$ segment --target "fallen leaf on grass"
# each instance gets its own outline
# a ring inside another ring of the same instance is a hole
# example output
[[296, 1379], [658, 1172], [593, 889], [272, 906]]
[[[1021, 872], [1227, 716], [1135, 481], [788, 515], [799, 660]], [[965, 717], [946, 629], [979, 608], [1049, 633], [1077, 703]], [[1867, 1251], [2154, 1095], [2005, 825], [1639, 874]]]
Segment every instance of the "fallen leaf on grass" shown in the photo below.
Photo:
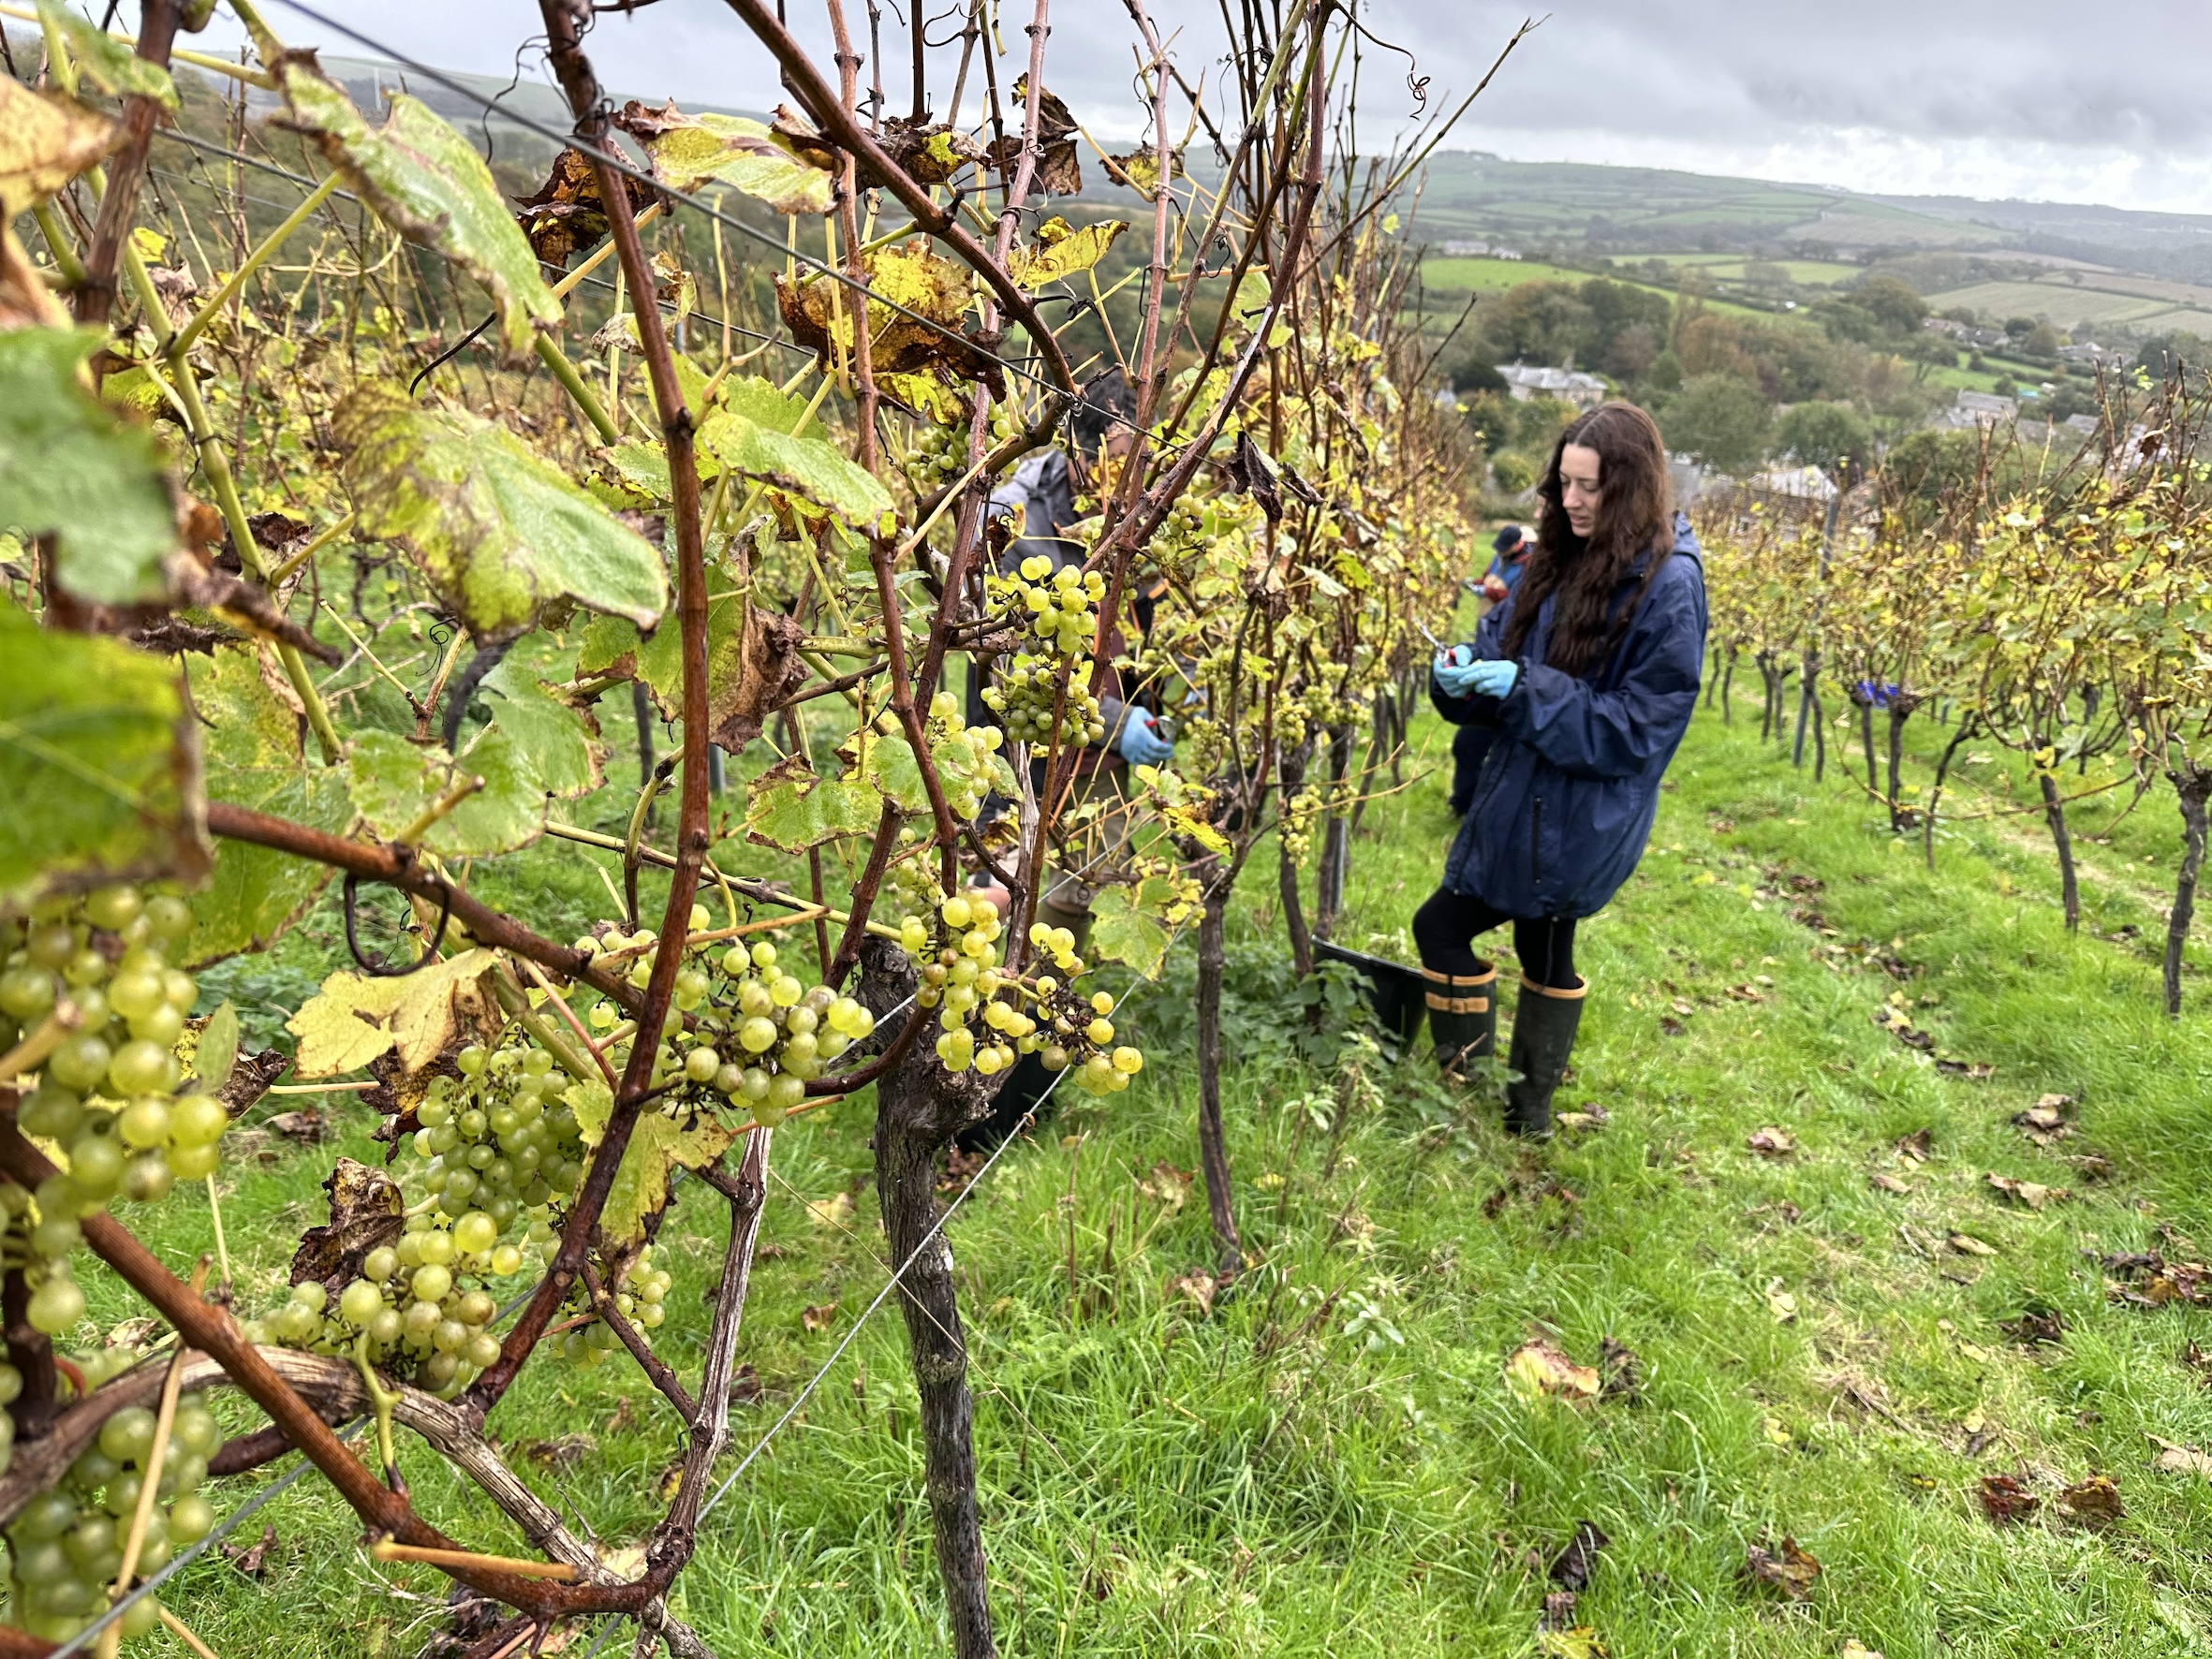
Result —
[[332, 1138], [334, 1132], [328, 1120], [318, 1108], [309, 1108], [303, 1109], [274, 1114], [265, 1120], [265, 1125], [278, 1135], [304, 1145], [321, 1144]]
[[1609, 1659], [1609, 1652], [1591, 1627], [1579, 1625], [1564, 1631], [1540, 1631], [1537, 1637], [1538, 1651], [1546, 1659]]
[[2060, 1094], [2045, 1094], [2033, 1107], [2013, 1114], [2010, 1120], [2031, 1143], [2045, 1146], [2073, 1135], [2074, 1129], [2069, 1119], [2072, 1097]]
[[636, 1426], [637, 1418], [630, 1397], [627, 1394], [618, 1397], [617, 1409], [613, 1417], [606, 1426], [604, 1432], [611, 1436]]
[[1924, 1127], [1910, 1134], [1898, 1138], [1894, 1144], [1894, 1152], [1899, 1159], [1925, 1163], [1932, 1157], [1933, 1127]]
[[1909, 1194], [1912, 1190], [1909, 1184], [1901, 1179], [1886, 1172], [1875, 1172], [1869, 1176], [1869, 1184], [1879, 1190], [1899, 1195]]
[[278, 1542], [274, 1527], [265, 1525], [259, 1538], [250, 1546], [242, 1547], [227, 1543], [219, 1546], [222, 1554], [240, 1571], [249, 1577], [258, 1578], [266, 1568], [268, 1557]]
[[1998, 1322], [2001, 1329], [2022, 1345], [2057, 1344], [2062, 1343], [2065, 1327], [2063, 1317], [2057, 1310], [2031, 1304], [2016, 1318]]
[[821, 1226], [842, 1226], [851, 1218], [856, 1210], [850, 1194], [840, 1192], [822, 1200], [806, 1202], [805, 1208], [810, 1222]]
[[1177, 1212], [1188, 1198], [1195, 1176], [1163, 1160], [1155, 1164], [1149, 1175], [1139, 1179], [1136, 1184], [1140, 1193]]
[[1792, 1536], [1785, 1536], [1777, 1552], [1754, 1544], [1748, 1548], [1743, 1575], [1750, 1583], [1778, 1590], [1792, 1600], [1801, 1600], [1808, 1596], [1822, 1569], [1817, 1559], [1798, 1545]]
[[594, 1549], [602, 1567], [617, 1578], [625, 1580], [634, 1579], [643, 1572], [646, 1561], [646, 1546], [643, 1540], [617, 1546], [606, 1540], [594, 1543]]
[[1585, 1110], [1556, 1113], [1555, 1123], [1563, 1133], [1576, 1134], [1601, 1128], [1609, 1123], [1609, 1112], [1600, 1105], [1593, 1103]]
[[2199, 1449], [2171, 1442], [2152, 1433], [2148, 1438], [2160, 1448], [2151, 1466], [2165, 1472], [2195, 1475], [2212, 1479], [2212, 1455]]
[[1584, 1520], [1578, 1522], [1573, 1536], [1550, 1564], [1547, 1575], [1550, 1580], [1569, 1592], [1578, 1593], [1589, 1587], [1600, 1552], [1612, 1542], [1593, 1521]]
[[2096, 1475], [2067, 1487], [2060, 1494], [2058, 1502], [2073, 1520], [2092, 1529], [2103, 1529], [2123, 1519], [2126, 1511], [2116, 1484], [2108, 1475]]
[[801, 1315], [803, 1327], [809, 1333], [821, 1331], [833, 1324], [838, 1305], [835, 1301], [827, 1304], [810, 1305], [804, 1308]]
[[752, 1405], [759, 1403], [764, 1399], [764, 1390], [754, 1367], [748, 1361], [738, 1365], [732, 1375], [730, 1387], [730, 1401], [734, 1405]]
[[1756, 1130], [1747, 1137], [1747, 1146], [1752, 1151], [1764, 1156], [1777, 1157], [1789, 1155], [1797, 1150], [1797, 1143], [1792, 1136], [1778, 1127], [1767, 1126]]
[[1561, 1350], [1548, 1342], [1537, 1339], [1525, 1344], [1507, 1359], [1504, 1370], [1508, 1385], [1520, 1398], [1530, 1402], [1546, 1396], [1579, 1402], [1594, 1398], [1601, 1391], [1601, 1380], [1596, 1367], [1578, 1365]]
[[1798, 1315], [1798, 1306], [1794, 1295], [1782, 1287], [1782, 1281], [1777, 1279], [1771, 1283], [1765, 1293], [1770, 1313], [1777, 1322], [1785, 1324], [1793, 1322]]
[[2008, 1523], [2024, 1520], [2039, 1506], [2041, 1500], [2015, 1477], [2008, 1475], [1983, 1476], [1980, 1483], [1978, 1496], [1984, 1513], [1992, 1522]]
[[1996, 1247], [1973, 1236], [1960, 1232], [1954, 1232], [1948, 1235], [1947, 1242], [1954, 1251], [1959, 1254], [1980, 1257], [1991, 1257], [2000, 1254]]
[[1561, 1632], [1572, 1627], [1574, 1611], [1578, 1598], [1577, 1593], [1570, 1589], [1549, 1593], [1545, 1595], [1538, 1627], [1539, 1634]]
[[2212, 1387], [2212, 1353], [2208, 1353], [2192, 1341], [2188, 1341], [2179, 1358], [2180, 1363], [2194, 1373], [2200, 1387]]
[[1839, 1653], [1839, 1659], [1885, 1659], [1880, 1651], [1869, 1649], [1853, 1637], [1846, 1641]]
[[1937, 1059], [1936, 1068], [1939, 1074], [1978, 1081], [1986, 1080], [1995, 1075], [1996, 1065], [1986, 1063], [1969, 1063], [1948, 1058]]
[[1671, 1037], [1679, 1037], [1687, 1035], [1688, 1027], [1679, 1020], [1670, 1017], [1662, 1017], [1659, 1022], [1659, 1028], [1662, 1035]]
[[525, 1461], [549, 1471], [559, 1471], [572, 1466], [596, 1448], [597, 1443], [590, 1435], [579, 1432], [562, 1436], [554, 1440], [530, 1439], [517, 1443], [515, 1452]]
[[1220, 1283], [1214, 1275], [1202, 1270], [1195, 1270], [1169, 1281], [1167, 1289], [1170, 1296], [1182, 1295], [1196, 1303], [1202, 1317], [1209, 1317]]
[[1769, 1417], [1762, 1419], [1762, 1433], [1769, 1443], [1779, 1447], [1788, 1447], [1793, 1444], [1793, 1436], [1788, 1428], [1777, 1418]]
[[2067, 1201], [2072, 1196], [2068, 1189], [2052, 1187], [2020, 1179], [1989, 1172], [1984, 1177], [1986, 1184], [1999, 1195], [2013, 1200], [2029, 1210], [2040, 1211], [2051, 1203]]
[[1639, 1397], [1641, 1387], [1638, 1356], [1625, 1344], [1609, 1335], [1601, 1340], [1599, 1365], [1602, 1379], [1600, 1393], [1603, 1398], [1634, 1401]]
[[936, 1191], [940, 1196], [952, 1197], [964, 1192], [989, 1160], [984, 1154], [965, 1152], [956, 1145], [947, 1148], [945, 1171], [936, 1183]]

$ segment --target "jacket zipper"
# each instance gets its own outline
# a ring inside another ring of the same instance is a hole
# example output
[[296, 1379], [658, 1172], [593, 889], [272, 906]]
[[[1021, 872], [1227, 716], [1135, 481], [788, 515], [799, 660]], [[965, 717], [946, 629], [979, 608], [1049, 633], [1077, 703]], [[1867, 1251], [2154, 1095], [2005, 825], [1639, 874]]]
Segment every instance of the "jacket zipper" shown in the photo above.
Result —
[[1541, 797], [1533, 797], [1532, 801], [1532, 816], [1530, 863], [1532, 887], [1541, 886]]

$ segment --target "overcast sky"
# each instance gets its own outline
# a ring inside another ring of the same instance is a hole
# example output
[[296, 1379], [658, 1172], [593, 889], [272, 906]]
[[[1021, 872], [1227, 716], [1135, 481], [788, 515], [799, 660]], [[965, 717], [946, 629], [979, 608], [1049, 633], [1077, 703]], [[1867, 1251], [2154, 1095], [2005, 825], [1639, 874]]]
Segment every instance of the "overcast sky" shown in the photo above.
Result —
[[[2212, 213], [2212, 7], [2204, 0], [1565, 0], [1521, 47], [1450, 141], [1519, 159], [1653, 165], [1887, 192], [2074, 201]], [[765, 109], [780, 97], [770, 61], [720, 0], [662, 0], [634, 14], [603, 17], [590, 42], [604, 82], [625, 92]], [[310, 0], [317, 10], [430, 65], [507, 76], [539, 19], [529, 0]], [[1098, 137], [1128, 137], [1141, 116], [1129, 89], [1131, 27], [1118, 0], [1055, 0], [1047, 80]], [[1376, 35], [1413, 48], [1434, 105], [1453, 103], [1472, 86], [1525, 11], [1487, 0], [1366, 0], [1363, 14]], [[1221, 48], [1216, 0], [1152, 0], [1163, 26], [1183, 25], [1177, 52], [1189, 77], [1213, 66]], [[1377, 148], [1388, 143], [1387, 122], [1411, 110], [1403, 59], [1369, 47], [1363, 100]], [[274, 0], [268, 17], [288, 39], [360, 56], [364, 48]], [[903, 49], [887, 40], [885, 77], [898, 108], [906, 87]], [[1021, 0], [1002, 0], [1010, 50], [1023, 51]], [[812, 0], [789, 0], [794, 20], [820, 17]], [[856, 27], [865, 28], [865, 0], [846, 0]], [[524, 73], [541, 76], [540, 60], [525, 52]]]

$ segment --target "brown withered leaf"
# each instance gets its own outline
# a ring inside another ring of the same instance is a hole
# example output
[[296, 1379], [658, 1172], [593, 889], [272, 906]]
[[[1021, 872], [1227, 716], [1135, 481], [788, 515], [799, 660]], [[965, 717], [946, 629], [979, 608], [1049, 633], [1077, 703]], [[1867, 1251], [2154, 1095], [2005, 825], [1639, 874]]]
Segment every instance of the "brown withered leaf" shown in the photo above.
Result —
[[1778, 1127], [1768, 1126], [1757, 1129], [1747, 1137], [1747, 1146], [1753, 1152], [1768, 1157], [1778, 1157], [1790, 1155], [1798, 1150], [1797, 1143], [1792, 1136]]
[[2057, 1502], [2072, 1520], [2085, 1526], [2098, 1530], [2111, 1526], [2125, 1518], [2126, 1510], [2116, 1483], [2107, 1475], [2094, 1475], [2063, 1489]]
[[2193, 1341], [2188, 1341], [2179, 1358], [2180, 1362], [2194, 1374], [2200, 1386], [2212, 1387], [2212, 1353], [2208, 1353]]
[[1201, 1317], [1209, 1317], [1221, 1283], [1212, 1274], [1202, 1270], [1194, 1270], [1169, 1281], [1166, 1288], [1171, 1298], [1178, 1296], [1185, 1297], [1197, 1305]]
[[266, 1126], [279, 1136], [304, 1145], [321, 1144], [332, 1138], [335, 1132], [328, 1118], [318, 1108], [311, 1108], [273, 1114], [265, 1121]]
[[1996, 1247], [1978, 1238], [1963, 1232], [1954, 1232], [1948, 1235], [1947, 1241], [1951, 1249], [1959, 1254], [1980, 1257], [1991, 1257], [2000, 1254]]
[[1755, 1544], [1747, 1548], [1743, 1575], [1752, 1585], [1776, 1589], [1793, 1601], [1807, 1598], [1823, 1569], [1816, 1557], [1797, 1544], [1793, 1536], [1786, 1535], [1776, 1551]]
[[833, 1301], [826, 1304], [809, 1305], [803, 1309], [801, 1317], [803, 1328], [810, 1333], [818, 1332], [829, 1328], [834, 1323], [838, 1303]]
[[745, 638], [736, 675], [710, 682], [709, 715], [714, 741], [730, 753], [738, 753], [759, 734], [770, 716], [786, 703], [804, 679], [808, 668], [800, 653], [805, 630], [792, 618], [765, 605], [748, 606], [745, 623]]
[[1979, 1500], [1985, 1514], [1993, 1522], [2007, 1523], [2024, 1520], [2039, 1506], [2041, 1500], [2017, 1478], [2009, 1475], [1995, 1475], [1983, 1477], [1978, 1488]]
[[2152, 1465], [2164, 1472], [2194, 1475], [2212, 1479], [2212, 1455], [2196, 1448], [2168, 1441], [2153, 1434], [2148, 1436], [2160, 1449]]
[[1611, 1335], [1601, 1339], [1598, 1367], [1602, 1379], [1600, 1392], [1602, 1398], [1633, 1401], [1639, 1398], [1642, 1384], [1639, 1358], [1634, 1351]]
[[773, 113], [771, 130], [789, 146], [795, 154], [813, 166], [833, 171], [841, 166], [844, 151], [833, 140], [818, 130], [808, 118], [779, 102]]
[[1895, 1175], [1878, 1170], [1868, 1177], [1869, 1184], [1878, 1190], [1899, 1195], [1908, 1194], [1912, 1190], [1910, 1185]]
[[1561, 1590], [1546, 1593], [1539, 1624], [1540, 1634], [1563, 1633], [1572, 1627], [1578, 1593], [1571, 1590]]
[[270, 1555], [277, 1544], [277, 1535], [273, 1525], [265, 1525], [258, 1539], [251, 1545], [243, 1547], [226, 1542], [219, 1546], [220, 1552], [240, 1571], [249, 1577], [259, 1578], [264, 1571]]
[[550, 1472], [557, 1472], [573, 1466], [597, 1448], [597, 1441], [588, 1433], [575, 1432], [553, 1439], [525, 1439], [516, 1444], [515, 1452], [525, 1461]]
[[[544, 184], [533, 195], [514, 198], [520, 211], [516, 216], [536, 256], [543, 262], [563, 269], [578, 256], [590, 252], [610, 231], [596, 167], [573, 148], [565, 148], [555, 156]], [[624, 183], [633, 213], [641, 212], [654, 199], [653, 187], [625, 174]]]
[[2055, 1344], [2062, 1343], [2065, 1323], [2062, 1314], [2057, 1310], [2031, 1303], [2017, 1318], [1998, 1322], [2001, 1329], [2022, 1345]]
[[1895, 1154], [1900, 1159], [1925, 1163], [1930, 1160], [1932, 1153], [1933, 1127], [1925, 1127], [1898, 1138], [1894, 1144]]
[[216, 1094], [233, 1122], [266, 1094], [267, 1091], [290, 1069], [291, 1060], [272, 1048], [250, 1056], [242, 1053], [234, 1063], [229, 1079]]
[[1573, 1593], [1589, 1588], [1600, 1553], [1612, 1541], [1592, 1520], [1583, 1520], [1578, 1522], [1571, 1538], [1549, 1565], [1547, 1576], [1551, 1581]]
[[731, 1403], [737, 1405], [752, 1405], [759, 1403], [765, 1396], [755, 1368], [748, 1362], [741, 1362], [732, 1374], [730, 1394]]
[[1977, 1081], [1986, 1080], [1995, 1075], [1996, 1065], [1988, 1063], [1969, 1063], [1949, 1058], [1939, 1058], [1935, 1062], [1937, 1071], [1941, 1074]]
[[2051, 1187], [1989, 1171], [1984, 1178], [1986, 1184], [1994, 1191], [2031, 1211], [2041, 1211], [2051, 1203], [2065, 1201], [2072, 1197], [2068, 1189]]
[[323, 1185], [329, 1201], [330, 1224], [306, 1230], [291, 1264], [290, 1284], [320, 1282], [333, 1297], [346, 1284], [360, 1275], [362, 1260], [371, 1250], [396, 1243], [403, 1230], [405, 1204], [399, 1187], [379, 1169], [342, 1156]]
[[[974, 289], [967, 269], [932, 251], [925, 239], [917, 238], [863, 257], [870, 298], [867, 313], [871, 360], [877, 375], [929, 375], [947, 385], [979, 381], [999, 390], [1004, 377], [981, 344], [961, 330]], [[805, 272], [788, 277], [779, 272], [773, 278], [780, 314], [797, 344], [815, 352], [820, 364], [850, 359], [855, 336], [852, 295], [839, 282]]]
[[[887, 119], [878, 140], [882, 148], [909, 175], [925, 185], [946, 184], [966, 167], [987, 160], [987, 151], [980, 142], [944, 123], [914, 123], [896, 116]], [[888, 186], [889, 181], [877, 180], [871, 168], [863, 172], [865, 182]]]
[[[1039, 96], [1038, 160], [1034, 177], [1035, 188], [1050, 196], [1078, 196], [1083, 188], [1077, 145], [1078, 125], [1063, 102], [1048, 89], [1040, 89]], [[986, 150], [986, 162], [1010, 179], [1017, 170], [1022, 154], [1020, 128], [1028, 95], [1028, 78], [1025, 73], [1016, 79], [1008, 110], [1009, 133]]]
[[1194, 1173], [1184, 1171], [1166, 1160], [1157, 1162], [1147, 1176], [1139, 1178], [1136, 1183], [1138, 1191], [1145, 1197], [1165, 1205], [1172, 1211], [1179, 1211], [1188, 1198], [1196, 1178]]

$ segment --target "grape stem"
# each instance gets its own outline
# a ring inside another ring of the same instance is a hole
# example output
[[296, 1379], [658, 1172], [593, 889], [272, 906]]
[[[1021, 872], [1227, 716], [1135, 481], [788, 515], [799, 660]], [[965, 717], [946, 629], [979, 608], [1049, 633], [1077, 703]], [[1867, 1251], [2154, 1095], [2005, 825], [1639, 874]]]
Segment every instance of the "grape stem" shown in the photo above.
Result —
[[[846, 919], [821, 905], [806, 904], [801, 912], [786, 917], [778, 917], [687, 935], [685, 948], [690, 949], [761, 932], [784, 928], [813, 920], [818, 917]], [[657, 948], [656, 942], [603, 953], [597, 959], [603, 963], [613, 963], [633, 960]]]
[[699, 1409], [670, 1367], [654, 1354], [642, 1336], [619, 1311], [597, 1270], [587, 1259], [581, 1266], [581, 1277], [597, 1315], [619, 1339], [653, 1384], [674, 1407], [686, 1429], [696, 1425]]
[[212, 1171], [205, 1179], [221, 1286], [227, 1296], [232, 1282], [232, 1275], [223, 1226], [216, 1177]]
[[368, 1553], [379, 1562], [413, 1562], [442, 1566], [469, 1566], [509, 1573], [516, 1576], [574, 1582], [582, 1576], [578, 1567], [568, 1563], [548, 1563], [494, 1556], [471, 1551], [404, 1545], [384, 1537], [370, 1547]]
[[577, 1034], [611, 1089], [619, 1088], [618, 1079], [607, 1062], [599, 1045], [595, 1043], [574, 1011], [551, 984], [537, 964], [525, 959], [520, 959], [524, 967], [545, 993], [549, 1001]]
[[[704, 872], [746, 899], [793, 909], [813, 909], [810, 900], [755, 882], [725, 876], [710, 860], [704, 865]], [[546, 832], [559, 838], [609, 850], [622, 850], [626, 844], [619, 838], [549, 820]], [[662, 867], [673, 867], [675, 859], [641, 843], [637, 850], [640, 861]], [[865, 931], [895, 943], [901, 938], [897, 928], [870, 920]], [[825, 918], [841, 924], [849, 924], [849, 914], [833, 908], [825, 911]]]
[[[187, 1346], [180, 1340], [171, 1357], [159, 1401], [152, 1445], [143, 1466], [140, 1487], [120, 1567], [111, 1595], [111, 1602], [121, 1599], [133, 1583], [150, 1518], [158, 1497], [158, 1487], [174, 1420]], [[116, 1659], [122, 1634], [121, 1622], [111, 1623], [101, 1634], [97, 1652], [100, 1659]], [[203, 1254], [196, 1264], [190, 1282], [191, 1292], [197, 1297], [203, 1291], [211, 1259]]]
[[156, 1606], [160, 1622], [203, 1659], [219, 1659], [213, 1650], [200, 1638], [187, 1627], [166, 1607]]
[[[399, 1475], [392, 1427], [393, 1412], [399, 1402], [399, 1396], [384, 1387], [368, 1358], [368, 1332], [364, 1329], [356, 1338], [352, 1356], [374, 1410], [379, 1454], [388, 1482], [395, 1491], [404, 1490]], [[498, 1562], [497, 1565], [512, 1570], [513, 1564]]]
[[503, 961], [501, 976], [494, 981], [494, 991], [503, 1009], [518, 1021], [578, 1081], [590, 1081], [592, 1071], [584, 1059], [576, 1053], [565, 1037], [530, 1005], [525, 991], [514, 976], [512, 966]]
[[65, 997], [57, 1003], [46, 1020], [0, 1057], [0, 1085], [8, 1082], [22, 1074], [37, 1067], [66, 1040], [81, 1025], [81, 1016], [75, 1004]]

